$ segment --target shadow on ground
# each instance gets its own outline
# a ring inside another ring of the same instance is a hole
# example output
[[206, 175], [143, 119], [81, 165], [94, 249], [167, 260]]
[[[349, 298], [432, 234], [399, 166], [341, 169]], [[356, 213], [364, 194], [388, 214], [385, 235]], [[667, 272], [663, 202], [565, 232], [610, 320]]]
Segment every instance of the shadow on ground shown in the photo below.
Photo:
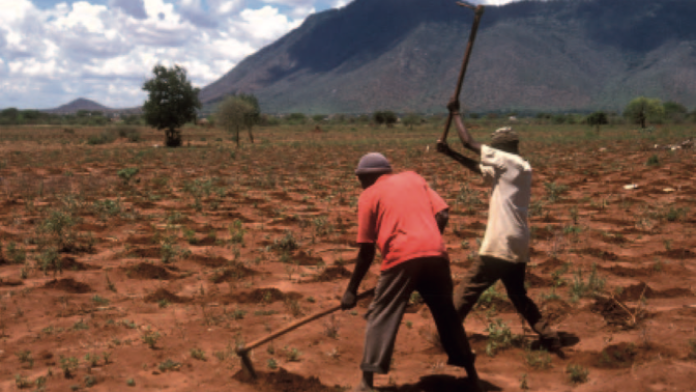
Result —
[[[461, 378], [449, 375], [430, 375], [422, 377], [418, 383], [386, 388], [378, 388], [378, 392], [465, 392], [474, 390], [470, 382], [467, 378]], [[482, 383], [486, 391], [503, 391], [500, 387], [494, 385], [484, 380]]]

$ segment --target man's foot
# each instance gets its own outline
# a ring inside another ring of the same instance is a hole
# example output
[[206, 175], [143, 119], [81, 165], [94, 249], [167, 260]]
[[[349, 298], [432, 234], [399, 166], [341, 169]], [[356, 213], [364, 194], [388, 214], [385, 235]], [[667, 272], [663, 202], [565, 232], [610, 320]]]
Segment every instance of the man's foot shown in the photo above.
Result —
[[372, 392], [374, 391], [373, 386], [373, 373], [369, 372], [363, 372], [363, 377], [362, 377], [360, 382], [357, 386], [352, 389], [352, 392]]

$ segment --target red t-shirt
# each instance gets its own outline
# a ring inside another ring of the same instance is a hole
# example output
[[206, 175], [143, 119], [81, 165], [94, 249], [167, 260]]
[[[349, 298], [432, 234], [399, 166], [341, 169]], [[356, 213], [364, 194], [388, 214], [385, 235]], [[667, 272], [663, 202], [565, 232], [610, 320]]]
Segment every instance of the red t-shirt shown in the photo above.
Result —
[[435, 219], [436, 214], [448, 208], [446, 202], [434, 191], [430, 188], [425, 180], [415, 172], [410, 171], [392, 175], [383, 175], [371, 186], [363, 191], [359, 199], [358, 208], [358, 243], [376, 243], [383, 257], [381, 272], [409, 260], [423, 257], [447, 257], [445, 245]]

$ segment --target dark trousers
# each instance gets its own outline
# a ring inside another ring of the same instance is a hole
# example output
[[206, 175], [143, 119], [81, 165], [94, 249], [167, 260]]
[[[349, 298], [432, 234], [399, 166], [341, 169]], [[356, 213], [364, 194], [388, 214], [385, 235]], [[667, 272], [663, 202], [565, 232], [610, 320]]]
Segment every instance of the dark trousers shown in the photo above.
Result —
[[487, 256], [480, 256], [470, 269], [454, 292], [454, 304], [460, 320], [463, 324], [466, 317], [478, 300], [482, 293], [498, 281], [502, 280], [508, 296], [517, 310], [527, 321], [533, 330], [543, 339], [554, 339], [558, 336], [548, 325], [547, 321], [543, 318], [537, 306], [528, 296], [524, 284], [526, 269], [526, 263], [515, 263]]
[[463, 367], [473, 363], [473, 355], [462, 324], [459, 320], [453, 304], [453, 284], [448, 260], [440, 258], [420, 258], [405, 262], [382, 273], [378, 282], [375, 295], [368, 312], [364, 353], [361, 369], [365, 371], [386, 374], [389, 369], [395, 341], [402, 318], [412, 292], [418, 291], [431, 312], [437, 327], [442, 345], [449, 357], [448, 364]]

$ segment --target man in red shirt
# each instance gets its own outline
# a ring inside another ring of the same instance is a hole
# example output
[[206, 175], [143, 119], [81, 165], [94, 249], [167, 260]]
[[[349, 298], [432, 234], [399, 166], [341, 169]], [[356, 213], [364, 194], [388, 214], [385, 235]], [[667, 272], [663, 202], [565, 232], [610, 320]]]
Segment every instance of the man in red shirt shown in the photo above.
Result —
[[431, 311], [444, 349], [449, 357], [448, 364], [465, 368], [469, 377], [473, 381], [474, 391], [482, 391], [474, 363], [474, 355], [471, 351], [463, 326], [458, 317], [453, 304], [453, 286], [446, 249], [441, 234], [448, 220], [448, 206], [440, 196], [430, 188], [424, 179], [414, 172], [392, 173], [391, 165], [383, 155], [378, 153], [369, 153], [361, 158], [356, 173], [363, 189], [358, 205], [358, 242], [360, 246], [357, 263], [341, 303], [344, 309], [353, 308], [356, 304], [357, 291], [375, 256], [375, 245], [379, 248], [382, 258], [381, 273], [374, 297], [367, 314], [367, 325], [363, 360], [361, 366], [364, 377], [354, 391], [371, 391], [373, 387], [373, 373], [384, 374], [388, 373], [397, 333], [406, 307], [413, 291], [418, 291]]

